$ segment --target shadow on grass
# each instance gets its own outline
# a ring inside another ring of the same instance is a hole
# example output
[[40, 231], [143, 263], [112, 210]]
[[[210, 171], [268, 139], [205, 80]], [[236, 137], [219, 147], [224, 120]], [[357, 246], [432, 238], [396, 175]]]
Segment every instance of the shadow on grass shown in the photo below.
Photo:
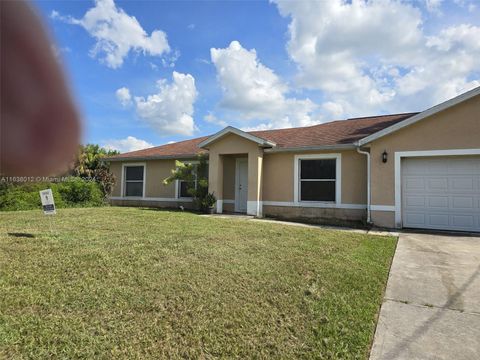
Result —
[[13, 232], [8, 232], [10, 233], [6, 233], [10, 236], [17, 237], [34, 238], [35, 238], [35, 235], [30, 233]]

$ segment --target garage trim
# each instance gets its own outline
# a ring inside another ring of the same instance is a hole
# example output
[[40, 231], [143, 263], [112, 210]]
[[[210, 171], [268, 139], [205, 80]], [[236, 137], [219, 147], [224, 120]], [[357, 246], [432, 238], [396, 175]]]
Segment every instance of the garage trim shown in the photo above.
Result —
[[454, 149], [450, 150], [438, 150], [416, 151], [407, 151], [395, 152], [394, 166], [395, 186], [395, 228], [402, 228], [402, 203], [401, 198], [401, 162], [402, 158], [413, 157], [421, 157], [444, 156], [451, 156], [474, 155], [480, 155], [480, 149]]

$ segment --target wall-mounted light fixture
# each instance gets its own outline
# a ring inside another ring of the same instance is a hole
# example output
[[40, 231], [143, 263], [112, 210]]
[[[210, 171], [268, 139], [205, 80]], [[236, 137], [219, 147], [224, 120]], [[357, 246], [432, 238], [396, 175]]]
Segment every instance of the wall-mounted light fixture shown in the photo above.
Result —
[[385, 149], [384, 152], [382, 154], [382, 162], [385, 163], [386, 163], [388, 158], [388, 154]]

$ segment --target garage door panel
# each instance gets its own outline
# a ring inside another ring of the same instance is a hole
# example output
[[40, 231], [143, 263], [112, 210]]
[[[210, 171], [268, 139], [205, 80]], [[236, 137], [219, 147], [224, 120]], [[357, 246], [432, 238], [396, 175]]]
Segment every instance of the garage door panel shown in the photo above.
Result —
[[410, 176], [406, 178], [406, 181], [405, 185], [407, 189], [414, 190], [425, 190], [425, 178], [421, 177], [414, 176]]
[[449, 197], [447, 196], [429, 196], [428, 199], [428, 207], [436, 208], [437, 210], [438, 208], [447, 209], [448, 211], [449, 205]]
[[406, 206], [410, 208], [421, 207], [425, 207], [425, 196], [419, 195], [421, 196], [407, 196], [406, 199]]
[[444, 178], [439, 178], [433, 177], [435, 178], [427, 178], [427, 189], [434, 191], [436, 190], [439, 191], [444, 190], [448, 190], [448, 179]]
[[409, 168], [404, 170], [404, 175], [411, 175], [409, 174], [418, 175], [423, 175], [428, 173], [427, 169], [424, 164], [417, 162], [409, 165]]
[[452, 209], [474, 209], [474, 199], [473, 197], [453, 196], [452, 199]]
[[406, 216], [406, 220], [407, 220], [409, 224], [421, 225], [425, 225], [425, 214], [423, 213], [408, 212]]
[[450, 174], [460, 175], [464, 174], [466, 175], [470, 175], [474, 174], [477, 163], [473, 159], [467, 160], [462, 160], [458, 158], [453, 161], [449, 161], [447, 162], [448, 172]]
[[440, 174], [442, 175], [448, 172], [448, 166], [443, 161], [435, 159], [432, 159], [432, 161], [425, 163], [419, 162], [417, 166], [422, 167], [428, 171], [423, 172], [425, 173], [424, 174], [434, 175], [436, 174]]
[[473, 227], [475, 224], [474, 216], [472, 215], [455, 215], [451, 217], [452, 220], [451, 225], [457, 227]]
[[459, 230], [468, 231], [480, 231], [480, 157], [469, 157], [465, 158], [457, 157], [407, 158], [402, 161], [402, 218], [404, 227]]
[[463, 177], [451, 177], [449, 180], [449, 190], [454, 191], [469, 191], [474, 189], [474, 177], [472, 176], [465, 176]]
[[437, 225], [444, 226], [448, 226], [449, 224], [449, 215], [447, 214], [432, 214], [428, 216], [428, 223], [425, 225], [435, 226], [439, 226]]

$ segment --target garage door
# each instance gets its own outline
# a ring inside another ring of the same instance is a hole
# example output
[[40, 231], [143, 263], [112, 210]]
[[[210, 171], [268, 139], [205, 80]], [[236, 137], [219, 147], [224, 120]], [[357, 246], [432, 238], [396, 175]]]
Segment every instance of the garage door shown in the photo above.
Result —
[[420, 158], [406, 158], [402, 160], [402, 215], [403, 227], [452, 230], [471, 231], [480, 231], [480, 157], [475, 156], [467, 157], [442, 157]]

